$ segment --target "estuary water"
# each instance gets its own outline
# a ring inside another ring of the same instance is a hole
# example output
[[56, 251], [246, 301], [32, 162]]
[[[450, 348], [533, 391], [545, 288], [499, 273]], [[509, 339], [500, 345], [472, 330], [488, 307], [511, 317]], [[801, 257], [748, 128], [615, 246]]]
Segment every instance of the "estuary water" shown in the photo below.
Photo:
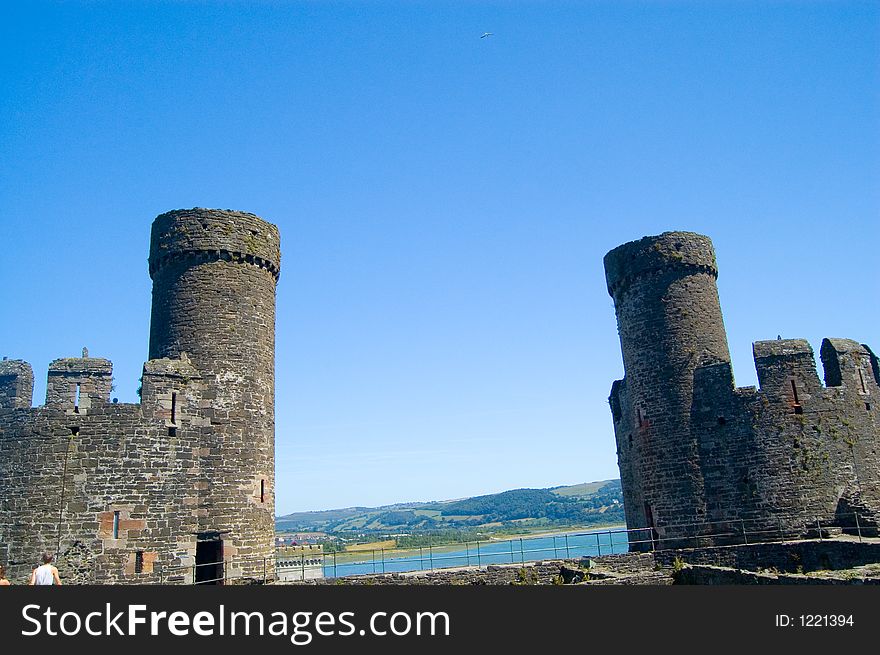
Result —
[[324, 577], [337, 577], [373, 573], [391, 573], [459, 567], [519, 563], [548, 559], [589, 557], [603, 555], [624, 553], [628, 551], [627, 534], [624, 529], [603, 528], [594, 530], [571, 532], [504, 540], [485, 541], [410, 550], [403, 554], [398, 551], [364, 551], [363, 557], [353, 562], [335, 562], [331, 553], [324, 556]]

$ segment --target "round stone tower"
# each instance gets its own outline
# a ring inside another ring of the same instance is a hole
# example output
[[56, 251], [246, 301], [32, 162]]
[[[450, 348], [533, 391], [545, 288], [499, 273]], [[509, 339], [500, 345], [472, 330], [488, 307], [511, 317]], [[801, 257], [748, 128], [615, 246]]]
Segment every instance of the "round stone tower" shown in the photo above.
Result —
[[687, 232], [668, 232], [620, 245], [604, 257], [607, 285], [615, 306], [626, 377], [612, 389], [612, 404], [628, 528], [649, 528], [636, 539], [671, 538], [682, 530], [671, 530], [669, 526], [705, 521], [706, 507], [696, 439], [690, 424], [694, 370], [700, 365], [730, 361], [716, 283], [717, 271], [713, 246], [709, 237]]
[[206, 425], [200, 429], [201, 448], [195, 455], [199, 526], [196, 561], [227, 561], [235, 572], [262, 578], [265, 565], [273, 572], [274, 540], [274, 416], [275, 296], [280, 267], [280, 241], [278, 229], [251, 213], [197, 208], [167, 212], [157, 217], [152, 226], [149, 269], [153, 282], [149, 359], [180, 357], [185, 352], [203, 378]]

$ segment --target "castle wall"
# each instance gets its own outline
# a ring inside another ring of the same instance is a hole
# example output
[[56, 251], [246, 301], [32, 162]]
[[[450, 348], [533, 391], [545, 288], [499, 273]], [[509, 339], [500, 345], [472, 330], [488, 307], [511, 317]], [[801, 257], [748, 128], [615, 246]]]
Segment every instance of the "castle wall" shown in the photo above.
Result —
[[[611, 403], [625, 503], [637, 505], [626, 513], [628, 528], [642, 528], [649, 522], [638, 510], [641, 505], [659, 508], [653, 516], [662, 545], [673, 547], [690, 535], [759, 530], [772, 539], [781, 532], [805, 531], [812, 520], [875, 532], [880, 518], [880, 439], [876, 401], [880, 391], [877, 359], [868, 347], [845, 339], [825, 339], [821, 351], [826, 383], [819, 381], [813, 351], [806, 341], [794, 339], [755, 342], [754, 353], [760, 387], [735, 388], [727, 351], [714, 282], [698, 281], [693, 255], [676, 256], [667, 246], [682, 233], [668, 233], [622, 246], [606, 255], [606, 273], [617, 310], [626, 376], [612, 385]], [[683, 280], [679, 294], [670, 294], [666, 281]], [[708, 261], [711, 247], [705, 239], [703, 260]], [[671, 257], [677, 261], [660, 266], [658, 262]], [[697, 316], [695, 323], [680, 317]], [[682, 352], [693, 355], [689, 364]]]
[[734, 389], [730, 375], [716, 376], [709, 370], [697, 370], [693, 426], [700, 444], [700, 461], [704, 476], [709, 522], [746, 521], [748, 529], [764, 529], [769, 535], [802, 530], [815, 520], [844, 527], [859, 527], [864, 534], [877, 526], [880, 498], [877, 415], [870, 401], [880, 392], [870, 367], [868, 352], [854, 342], [832, 340], [852, 347], [852, 352], [835, 352], [831, 340], [824, 340], [826, 374], [830, 366], [851, 371], [857, 379], [860, 366], [866, 385], [842, 384], [824, 387], [819, 381], [811, 348], [803, 340], [781, 340], [756, 343], [754, 349], [761, 388]]
[[75, 412], [55, 403], [38, 408], [0, 411], [0, 557], [7, 563], [11, 580], [24, 581], [44, 551], [56, 554], [61, 575], [67, 583], [141, 583], [158, 581], [162, 572], [171, 576], [171, 568], [193, 564], [197, 527], [195, 473], [200, 435], [187, 419], [173, 438], [163, 422], [146, 418], [140, 405], [93, 402], [92, 407]]
[[144, 365], [140, 405], [111, 402], [112, 364], [106, 359], [88, 357], [59, 359], [49, 366], [46, 405], [31, 409], [33, 375], [29, 364], [15, 360], [0, 362], [0, 562], [7, 565], [11, 580], [24, 581], [44, 551], [54, 553], [64, 582], [101, 583], [193, 582], [200, 546], [206, 541], [222, 543], [223, 572], [234, 578], [274, 576], [274, 339], [275, 289], [280, 258], [277, 228], [252, 215], [238, 212], [195, 209], [163, 214], [154, 221], [149, 267], [154, 283], [149, 362]]

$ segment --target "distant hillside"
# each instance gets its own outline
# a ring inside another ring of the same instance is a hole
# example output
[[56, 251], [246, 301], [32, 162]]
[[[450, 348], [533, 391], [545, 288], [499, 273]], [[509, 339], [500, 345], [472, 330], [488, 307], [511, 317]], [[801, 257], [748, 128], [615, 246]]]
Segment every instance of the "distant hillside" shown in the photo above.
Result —
[[358, 507], [312, 512], [293, 513], [276, 518], [276, 528], [280, 531], [343, 533], [413, 533], [442, 530], [553, 527], [572, 525], [583, 526], [624, 522], [620, 480], [603, 481], [542, 489], [517, 489], [500, 493], [461, 499], [422, 503], [402, 503], [374, 508]]

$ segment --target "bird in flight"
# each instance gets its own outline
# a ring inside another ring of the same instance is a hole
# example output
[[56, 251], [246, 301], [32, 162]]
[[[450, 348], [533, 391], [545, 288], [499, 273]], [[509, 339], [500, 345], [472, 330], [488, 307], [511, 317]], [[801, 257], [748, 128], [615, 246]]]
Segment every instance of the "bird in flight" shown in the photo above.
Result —
[[489, 32], [485, 32], [479, 37], [482, 39], [493, 35], [493, 33]]

